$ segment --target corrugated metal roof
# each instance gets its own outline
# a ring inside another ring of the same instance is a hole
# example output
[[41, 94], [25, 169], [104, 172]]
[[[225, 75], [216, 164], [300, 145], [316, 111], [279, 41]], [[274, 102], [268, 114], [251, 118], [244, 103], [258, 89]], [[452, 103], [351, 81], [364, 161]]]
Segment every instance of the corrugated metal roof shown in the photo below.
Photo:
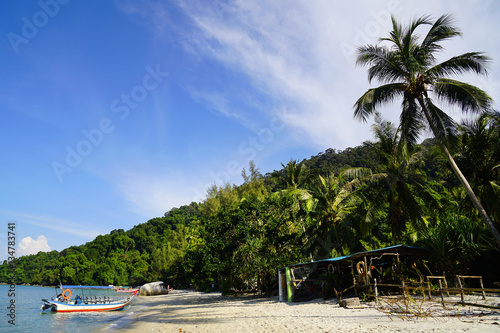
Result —
[[379, 249], [374, 250], [355, 253], [351, 255], [344, 256], [332, 258], [324, 259], [316, 261], [296, 264], [289, 265], [285, 267], [294, 267], [304, 265], [320, 263], [325, 262], [339, 262], [353, 260], [357, 258], [363, 257], [367, 255], [374, 255], [386, 253], [394, 253], [410, 255], [420, 255], [427, 251], [426, 249], [422, 248], [404, 245], [396, 245]]

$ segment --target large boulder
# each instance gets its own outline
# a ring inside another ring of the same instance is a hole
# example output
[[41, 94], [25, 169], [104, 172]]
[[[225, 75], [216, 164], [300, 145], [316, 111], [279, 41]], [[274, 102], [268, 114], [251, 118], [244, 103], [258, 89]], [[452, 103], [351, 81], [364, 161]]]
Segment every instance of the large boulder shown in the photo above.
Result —
[[168, 289], [162, 281], [156, 281], [158, 282], [153, 282], [145, 284], [146, 285], [141, 286], [140, 291], [140, 295], [143, 296], [148, 296], [159, 295], [168, 294], [169, 290]]

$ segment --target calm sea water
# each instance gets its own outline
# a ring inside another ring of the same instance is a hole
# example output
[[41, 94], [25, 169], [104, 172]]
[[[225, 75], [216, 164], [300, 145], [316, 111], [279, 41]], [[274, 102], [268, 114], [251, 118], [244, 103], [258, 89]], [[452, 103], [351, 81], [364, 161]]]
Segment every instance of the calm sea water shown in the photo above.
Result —
[[10, 286], [0, 285], [0, 332], [38, 332], [42, 333], [47, 332], [70, 332], [74, 333], [83, 332], [94, 332], [113, 331], [117, 329], [127, 327], [134, 319], [134, 308], [138, 307], [140, 302], [137, 297], [132, 301], [131, 305], [122, 311], [78, 313], [66, 313], [42, 312], [40, 308], [42, 304], [42, 298], [52, 298], [55, 294], [55, 289], [51, 287], [16, 286], [15, 299], [15, 325], [8, 324], [9, 316], [9, 306], [11, 297], [8, 296]]

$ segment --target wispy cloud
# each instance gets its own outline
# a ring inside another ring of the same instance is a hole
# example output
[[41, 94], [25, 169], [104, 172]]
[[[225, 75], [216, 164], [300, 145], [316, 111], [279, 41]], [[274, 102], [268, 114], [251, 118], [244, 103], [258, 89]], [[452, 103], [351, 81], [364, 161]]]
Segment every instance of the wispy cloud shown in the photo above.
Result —
[[230, 106], [230, 101], [227, 96], [220, 92], [195, 91], [191, 90], [191, 95], [194, 99], [202, 103], [205, 103], [211, 109], [218, 112], [227, 117], [236, 119], [243, 123], [247, 123], [248, 121], [241, 112], [235, 111], [235, 109]]
[[12, 212], [3, 212], [26, 223], [36, 226], [43, 227], [43, 228], [53, 230], [70, 235], [73, 235], [90, 239], [94, 238], [98, 235], [104, 233], [96, 230], [89, 230], [88, 224], [80, 224], [72, 222], [59, 218], [43, 215], [38, 215], [22, 213]]
[[123, 0], [115, 2], [118, 9], [130, 15], [136, 15], [144, 18], [143, 22], [151, 26], [155, 36], [160, 38], [169, 33], [173, 26], [171, 20], [171, 16], [168, 12], [167, 8], [159, 2], [154, 2], [143, 0]]
[[182, 171], [178, 171], [174, 173], [156, 171], [154, 172], [146, 172], [122, 169], [113, 180], [111, 180], [122, 198], [129, 203], [131, 211], [149, 218], [160, 216], [172, 208], [188, 204], [195, 199], [199, 200], [201, 198], [193, 198], [193, 193], [195, 193], [195, 187], [198, 182], [195, 178], [188, 178], [183, 175]]
[[217, 60], [225, 66], [245, 74], [256, 90], [268, 95], [273, 99], [275, 107], [267, 110], [269, 116], [283, 116], [272, 112], [285, 107], [288, 111], [286, 117], [281, 118], [297, 135], [303, 144], [325, 147], [333, 145], [344, 146], [349, 143], [359, 143], [359, 132], [352, 127], [367, 128], [362, 124], [353, 123], [351, 107], [356, 98], [355, 84], [344, 74], [348, 65], [339, 47], [340, 42], [332, 31], [322, 30], [324, 21], [316, 22], [315, 16], [322, 12], [335, 12], [332, 4], [322, 2], [314, 7], [294, 1], [292, 7], [283, 2], [266, 3], [241, 1], [211, 6], [204, 2], [194, 2], [180, 4], [186, 14], [192, 21], [195, 28], [190, 36], [191, 45], [199, 52]]

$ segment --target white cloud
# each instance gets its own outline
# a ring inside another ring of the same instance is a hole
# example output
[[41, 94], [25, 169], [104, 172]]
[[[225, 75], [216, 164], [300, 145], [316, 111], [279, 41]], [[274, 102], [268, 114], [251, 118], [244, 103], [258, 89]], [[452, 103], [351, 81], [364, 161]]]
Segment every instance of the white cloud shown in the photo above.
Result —
[[[179, 4], [196, 27], [190, 32], [189, 49], [214, 58], [228, 68], [245, 74], [257, 90], [269, 92], [277, 105], [268, 112], [284, 107], [293, 111], [281, 120], [286, 122], [292, 132], [297, 132], [302, 144], [313, 146], [342, 148], [356, 145], [372, 137], [369, 125], [360, 123], [352, 117], [354, 101], [369, 87], [365, 68], [354, 68], [354, 53], [356, 47], [362, 44], [375, 43], [391, 29], [390, 15], [394, 14], [403, 24], [417, 16], [429, 14], [436, 18], [451, 11], [458, 16], [456, 24], [463, 31], [470, 29], [466, 39], [456, 39], [444, 45], [451, 55], [483, 49], [491, 43], [484, 39], [478, 43], [478, 37], [489, 31], [495, 31], [488, 25], [469, 25], [470, 21], [477, 22], [481, 16], [492, 24], [496, 21], [487, 5], [478, 6], [478, 2], [464, 2], [454, 1], [452, 6], [432, 1], [421, 1], [418, 5], [399, 0], [383, 1], [368, 1], [345, 4], [329, 1], [305, 2], [285, 0], [271, 2], [233, 1], [228, 4], [197, 1]], [[385, 117], [398, 123], [399, 108], [397, 102], [394, 107], [382, 110]]]
[[48, 244], [47, 238], [43, 235], [39, 235], [36, 240], [28, 236], [28, 237], [23, 238], [19, 244], [19, 255], [22, 256], [36, 254], [41, 251], [44, 252], [50, 252], [51, 248]]

